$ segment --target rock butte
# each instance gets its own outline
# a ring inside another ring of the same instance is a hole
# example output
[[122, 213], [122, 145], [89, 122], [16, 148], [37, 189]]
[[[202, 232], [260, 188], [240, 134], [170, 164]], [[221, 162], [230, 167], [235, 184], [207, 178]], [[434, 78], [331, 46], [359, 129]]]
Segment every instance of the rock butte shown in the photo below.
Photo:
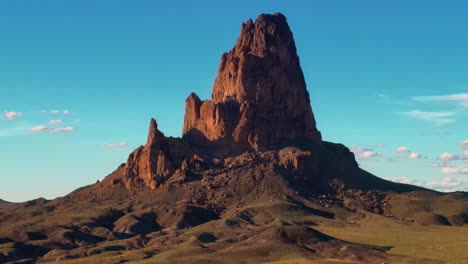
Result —
[[281, 14], [277, 13], [272, 15], [261, 14], [254, 23], [251, 19], [242, 24], [241, 32], [236, 44], [232, 50], [222, 56], [212, 93], [212, 99], [201, 101], [194, 92], [187, 98], [183, 132], [183, 138], [193, 144], [211, 148], [217, 153], [223, 155], [235, 154], [248, 150], [262, 151], [299, 140], [306, 140], [320, 144], [321, 136], [317, 129], [301, 67], [299, 61], [293, 36], [285, 17]]
[[284, 16], [280, 13], [270, 14], [261, 14], [254, 23], [251, 19], [242, 24], [240, 35], [234, 48], [228, 53], [223, 53], [212, 92], [212, 99], [203, 101], [193, 92], [186, 100], [186, 105], [182, 138], [169, 138], [159, 131], [155, 120], [151, 119], [147, 144], [138, 148], [129, 155], [128, 162], [119, 168], [125, 175], [122, 179], [127, 188], [142, 183], [154, 189], [175, 174], [182, 173], [187, 164], [201, 158], [194, 154], [203, 154], [221, 158], [237, 155], [247, 151], [265, 151], [304, 142], [318, 146], [322, 144], [321, 135], [317, 128], [304, 78], [292, 33]]

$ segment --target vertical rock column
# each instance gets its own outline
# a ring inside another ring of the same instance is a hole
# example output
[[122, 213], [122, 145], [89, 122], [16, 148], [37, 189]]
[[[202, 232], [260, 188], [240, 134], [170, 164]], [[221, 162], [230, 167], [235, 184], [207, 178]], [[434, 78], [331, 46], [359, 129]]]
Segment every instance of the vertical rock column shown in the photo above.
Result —
[[321, 135], [317, 129], [308, 93], [292, 33], [285, 18], [282, 14], [277, 13], [272, 15], [261, 14], [255, 21], [249, 20], [242, 24], [241, 33], [234, 48], [227, 53], [223, 54], [216, 79], [213, 87], [211, 100], [202, 101], [193, 93], [186, 99], [186, 111], [184, 121], [183, 136], [194, 144], [217, 148], [219, 153], [228, 154], [234, 154], [247, 150], [261, 151], [272, 148], [285, 142], [297, 140], [306, 140], [320, 145]]

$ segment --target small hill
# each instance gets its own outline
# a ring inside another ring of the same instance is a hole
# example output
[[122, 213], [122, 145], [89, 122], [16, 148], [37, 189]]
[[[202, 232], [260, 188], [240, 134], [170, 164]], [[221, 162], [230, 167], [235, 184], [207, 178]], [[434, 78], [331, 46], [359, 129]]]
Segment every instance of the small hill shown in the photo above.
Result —
[[0, 207], [5, 206], [13, 203], [0, 199]]

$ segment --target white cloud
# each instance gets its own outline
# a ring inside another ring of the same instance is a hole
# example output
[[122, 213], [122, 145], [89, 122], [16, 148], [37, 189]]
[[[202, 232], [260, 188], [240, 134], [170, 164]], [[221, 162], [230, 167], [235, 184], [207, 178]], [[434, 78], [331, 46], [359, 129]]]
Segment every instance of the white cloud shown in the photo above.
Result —
[[468, 93], [462, 93], [458, 94], [454, 94], [438, 96], [425, 96], [413, 97], [414, 100], [424, 102], [443, 102], [454, 103], [461, 106], [468, 107]]
[[445, 152], [440, 155], [440, 160], [442, 160], [442, 162], [459, 161], [468, 160], [468, 140], [464, 140], [458, 143], [463, 152], [462, 154], [456, 154]]
[[126, 142], [121, 142], [117, 143], [105, 143], [102, 145], [109, 148], [113, 148], [124, 147], [128, 145]]
[[381, 155], [378, 156], [380, 156], [380, 160], [382, 161], [393, 162], [393, 158]]
[[411, 150], [407, 147], [399, 147], [393, 150], [393, 151], [397, 153], [405, 153], [410, 151]]
[[442, 174], [468, 174], [468, 167], [443, 167], [441, 170]]
[[49, 123], [52, 124], [57, 124], [62, 123], [62, 120], [50, 120]]
[[379, 93], [377, 94], [376, 95], [376, 103], [380, 104], [399, 105], [408, 105], [412, 104], [405, 99], [404, 100], [393, 96], [389, 94], [383, 93]]
[[410, 184], [414, 182], [414, 180], [403, 176], [401, 177], [394, 177], [384, 178], [387, 180], [399, 183]]
[[381, 156], [376, 152], [374, 151], [365, 151], [361, 153], [361, 157], [366, 159], [369, 158]]
[[30, 129], [33, 131], [45, 131], [49, 129], [48, 127], [41, 125], [37, 126], [34, 127]]
[[375, 148], [381, 148], [386, 146], [383, 144], [377, 144], [375, 145], [364, 145], [364, 147]]
[[356, 157], [357, 160], [368, 160], [372, 158], [378, 157], [382, 157], [383, 156], [374, 151], [370, 148], [358, 146], [354, 147], [350, 147], [350, 151], [354, 153]]
[[442, 167], [441, 169], [441, 173], [444, 174], [453, 174], [458, 172], [458, 168], [452, 167]]
[[9, 112], [5, 112], [5, 118], [9, 120], [11, 120], [22, 117], [22, 113], [21, 112], [17, 112], [11, 111]]
[[62, 128], [55, 128], [51, 131], [65, 132], [66, 131], [72, 131], [76, 130], [72, 127], [66, 127]]
[[448, 192], [455, 191], [461, 187], [464, 183], [460, 179], [453, 177], [449, 176], [447, 176], [438, 181], [433, 181], [426, 184], [426, 187], [437, 190], [441, 191], [445, 191]]
[[463, 149], [464, 149], [468, 150], [468, 140], [464, 140], [464, 141], [459, 142], [460, 147]]
[[432, 166], [430, 167], [452, 167], [450, 166], [445, 163], [434, 163], [430, 165]]
[[419, 159], [423, 159], [427, 158], [418, 153], [414, 152], [413, 152], [409, 155], [409, 159], [416, 159], [414, 160]]
[[68, 110], [62, 110], [64, 111], [60, 110], [52, 110], [50, 111], [49, 112], [49, 113], [54, 114], [58, 114], [62, 113], [64, 114], [68, 114], [71, 112]]
[[433, 122], [434, 124], [438, 125], [442, 125], [452, 123], [456, 120], [452, 118], [456, 115], [455, 114], [454, 112], [428, 112], [417, 110], [411, 110], [413, 111], [403, 112], [404, 116], [405, 115], [415, 119]]
[[30, 129], [33, 131], [41, 131], [58, 132], [68, 132], [76, 130], [72, 127], [56, 128], [48, 127], [41, 125], [37, 126], [36, 126]]
[[416, 185], [444, 192], [454, 192], [454, 191], [466, 189], [467, 185], [465, 180], [456, 175], [445, 175], [439, 179], [428, 182], [415, 180], [404, 176], [402, 177], [390, 177], [384, 179], [399, 183]]
[[372, 149], [364, 147], [357, 146], [355, 147], [350, 147], [350, 151], [356, 154], [359, 154], [366, 151], [372, 151]]
[[[460, 166], [448, 166], [440, 168], [443, 175], [448, 175], [443, 178], [441, 182], [435, 182], [437, 183], [432, 182], [428, 184], [428, 187], [436, 189], [442, 191], [455, 191], [455, 189], [460, 190], [467, 190], [468, 186], [468, 167], [462, 165]], [[452, 189], [446, 189], [450, 187]]]
[[441, 154], [440, 159], [446, 161], [461, 160], [465, 159], [465, 157], [458, 155], [450, 153], [444, 152], [446, 153]]

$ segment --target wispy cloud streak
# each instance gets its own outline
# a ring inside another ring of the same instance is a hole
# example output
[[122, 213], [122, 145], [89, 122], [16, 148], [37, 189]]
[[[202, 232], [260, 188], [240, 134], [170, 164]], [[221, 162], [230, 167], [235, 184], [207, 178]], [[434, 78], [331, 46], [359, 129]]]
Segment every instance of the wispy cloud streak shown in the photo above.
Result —
[[468, 107], [468, 93], [458, 93], [460, 94], [455, 94], [436, 96], [423, 96], [413, 97], [413, 101], [414, 100], [422, 102], [441, 102], [454, 103], [461, 106]]
[[429, 121], [437, 125], [442, 125], [452, 123], [456, 121], [454, 118], [456, 114], [455, 112], [427, 112], [419, 110], [411, 110], [413, 111], [403, 112], [403, 114], [414, 119], [422, 120], [425, 121]]
[[31, 131], [39, 132], [43, 131], [56, 132], [68, 132], [76, 130], [72, 127], [57, 128], [49, 127], [41, 125], [38, 126], [34, 126], [36, 127], [31, 128]]

